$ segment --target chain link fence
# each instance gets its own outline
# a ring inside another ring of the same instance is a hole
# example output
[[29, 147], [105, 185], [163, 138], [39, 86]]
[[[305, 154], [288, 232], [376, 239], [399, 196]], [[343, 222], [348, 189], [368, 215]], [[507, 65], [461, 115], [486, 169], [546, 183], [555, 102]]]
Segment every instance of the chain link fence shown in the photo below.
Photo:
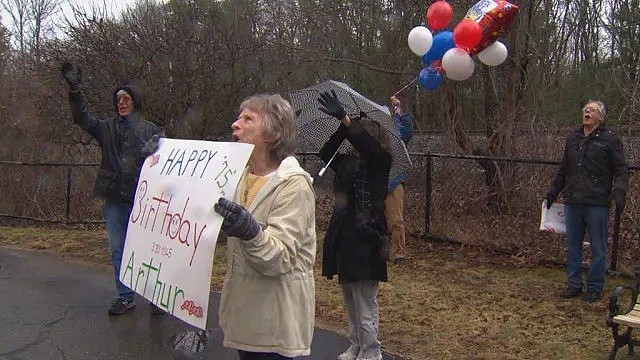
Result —
[[[411, 152], [413, 166], [406, 171], [405, 194], [405, 228], [409, 238], [409, 245], [425, 240], [451, 242], [462, 246], [479, 247], [500, 252], [521, 259], [523, 263], [564, 263], [565, 253], [564, 236], [539, 232], [541, 202], [555, 173], [558, 163], [554, 160], [505, 157], [473, 156], [430, 152]], [[102, 203], [91, 196], [98, 163], [48, 163], [0, 161], [0, 186], [5, 190], [4, 201], [0, 202], [0, 220], [6, 224], [30, 222], [66, 225], [103, 224]], [[634, 222], [640, 217], [639, 184], [636, 166], [630, 166], [631, 174], [626, 208], [623, 214], [619, 234], [612, 234], [612, 269], [616, 269], [618, 257], [625, 262], [632, 262], [640, 257], [640, 230]], [[329, 170], [322, 178], [316, 175], [324, 165], [314, 152], [299, 152], [298, 157], [304, 168], [312, 174], [317, 196], [317, 222], [319, 231], [328, 227], [333, 205], [332, 185], [333, 175]], [[487, 174], [481, 162], [490, 162], [501, 169], [500, 193], [496, 194], [487, 185]], [[492, 206], [491, 200], [497, 198], [501, 201], [498, 207]]]

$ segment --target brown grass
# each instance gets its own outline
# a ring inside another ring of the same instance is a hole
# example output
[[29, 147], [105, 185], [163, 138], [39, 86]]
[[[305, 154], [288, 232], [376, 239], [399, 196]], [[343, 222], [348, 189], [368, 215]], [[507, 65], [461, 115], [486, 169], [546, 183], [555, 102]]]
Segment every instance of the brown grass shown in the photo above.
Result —
[[[483, 254], [482, 250], [461, 248], [429, 243], [413, 238], [409, 243], [410, 258], [403, 266], [390, 265], [390, 281], [381, 285], [379, 300], [381, 312], [381, 340], [386, 350], [411, 359], [605, 359], [612, 344], [610, 331], [606, 324], [608, 294], [613, 287], [627, 281], [620, 279], [609, 279], [604, 300], [595, 304], [588, 304], [579, 300], [561, 300], [558, 295], [564, 286], [564, 274], [562, 270], [520, 265], [518, 259], [490, 254]], [[57, 253], [66, 258], [104, 265], [109, 265], [106, 235], [104, 231], [67, 230], [40, 228], [0, 227], [0, 246], [15, 247]], [[316, 268], [317, 325], [345, 334], [346, 320], [340, 292], [336, 282], [319, 277], [321, 260], [319, 255]], [[219, 290], [224, 276], [224, 244], [219, 244], [215, 257], [212, 278], [212, 289]], [[321, 253], [321, 243], [317, 250]]]

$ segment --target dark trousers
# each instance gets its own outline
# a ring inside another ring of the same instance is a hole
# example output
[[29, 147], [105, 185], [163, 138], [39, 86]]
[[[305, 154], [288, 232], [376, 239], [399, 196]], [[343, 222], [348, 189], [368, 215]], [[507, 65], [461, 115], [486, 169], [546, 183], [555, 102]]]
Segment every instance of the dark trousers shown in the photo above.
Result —
[[239, 354], [240, 360], [293, 360], [293, 358], [286, 357], [276, 353], [260, 353], [250, 352], [239, 350]]

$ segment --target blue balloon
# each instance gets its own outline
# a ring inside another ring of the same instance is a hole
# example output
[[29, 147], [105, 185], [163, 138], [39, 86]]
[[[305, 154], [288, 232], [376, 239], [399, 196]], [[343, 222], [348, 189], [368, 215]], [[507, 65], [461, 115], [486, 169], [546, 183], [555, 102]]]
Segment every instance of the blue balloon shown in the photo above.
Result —
[[430, 49], [426, 54], [422, 56], [423, 64], [428, 66], [437, 60], [440, 60], [447, 51], [455, 46], [453, 35], [453, 32], [449, 30], [445, 30], [440, 32], [433, 37], [433, 41], [432, 45]]
[[435, 69], [431, 67], [426, 67], [420, 72], [418, 81], [421, 86], [429, 90], [434, 90], [438, 88], [442, 82], [443, 78], [441, 74]]

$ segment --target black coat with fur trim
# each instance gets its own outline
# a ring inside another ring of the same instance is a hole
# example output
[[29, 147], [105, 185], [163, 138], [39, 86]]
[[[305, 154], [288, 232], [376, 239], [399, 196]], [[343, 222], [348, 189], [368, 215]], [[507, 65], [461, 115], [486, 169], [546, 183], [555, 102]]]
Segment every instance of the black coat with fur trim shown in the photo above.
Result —
[[97, 119], [88, 111], [84, 94], [80, 91], [69, 91], [69, 98], [73, 120], [81, 127], [98, 141], [101, 149], [101, 160], [93, 191], [94, 196], [103, 197], [108, 201], [126, 205], [132, 205], [141, 167], [145, 158], [141, 149], [154, 134], [162, 134], [162, 128], [143, 119], [140, 113], [142, 105], [142, 98], [139, 92], [132, 86], [118, 87], [114, 92], [114, 106], [117, 112], [116, 93], [120, 90], [126, 90], [135, 102], [134, 112], [125, 119], [118, 115], [104, 119]]
[[388, 178], [393, 158], [363, 127], [356, 119], [348, 128], [341, 124], [320, 151], [320, 157], [327, 163], [346, 137], [361, 156], [337, 154], [329, 165], [335, 172], [334, 187], [335, 201], [333, 214], [324, 239], [323, 254], [322, 275], [331, 278], [337, 274], [341, 283], [365, 280], [387, 281], [387, 269], [386, 260], [383, 255], [388, 239], [387, 223], [384, 212], [384, 202], [387, 192]]

